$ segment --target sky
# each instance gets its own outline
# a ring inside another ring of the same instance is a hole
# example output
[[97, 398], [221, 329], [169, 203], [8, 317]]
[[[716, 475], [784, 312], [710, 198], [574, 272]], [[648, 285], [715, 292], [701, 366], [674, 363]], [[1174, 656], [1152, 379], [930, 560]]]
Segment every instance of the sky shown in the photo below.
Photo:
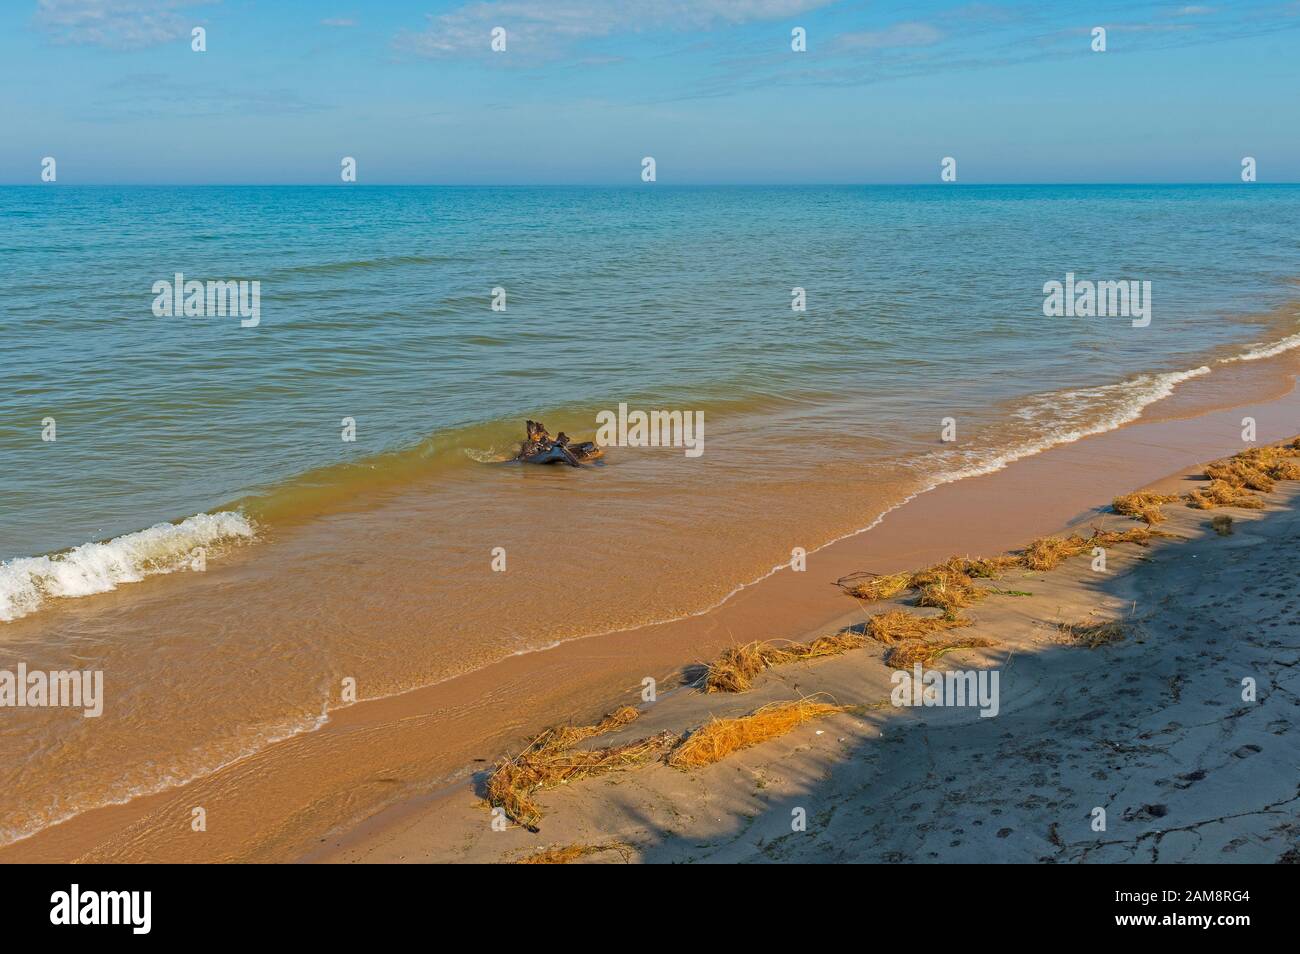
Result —
[[[1300, 182], [1300, 0], [1212, 0], [1208, 3], [757, 0], [370, 0], [3, 0], [0, 4], [0, 184], [39, 184], [43, 157], [56, 158], [59, 184], [339, 184], [341, 157], [354, 157], [360, 184], [641, 184], [642, 157], [654, 156], [659, 184], [937, 183], [943, 157], [954, 157], [961, 183], [1110, 182], [1238, 182], [1243, 156], [1256, 158], [1259, 182]], [[206, 52], [192, 50], [193, 29], [205, 30]], [[1105, 28], [1106, 51], [1093, 51], [1095, 27]], [[505, 29], [505, 51], [491, 49], [495, 27]], [[806, 34], [806, 51], [791, 49], [796, 27]]]

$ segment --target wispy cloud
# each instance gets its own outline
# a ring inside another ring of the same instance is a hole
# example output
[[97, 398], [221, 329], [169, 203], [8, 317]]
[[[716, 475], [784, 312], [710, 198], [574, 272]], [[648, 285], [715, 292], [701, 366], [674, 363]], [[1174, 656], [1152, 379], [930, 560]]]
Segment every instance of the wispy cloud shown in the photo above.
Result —
[[944, 38], [944, 33], [938, 28], [931, 24], [920, 22], [904, 22], [879, 30], [841, 34], [835, 41], [836, 48], [845, 50], [860, 49], [891, 49], [929, 46], [941, 42]]
[[938, 13], [932, 22], [909, 21], [842, 33], [821, 43], [810, 37], [818, 55], [792, 55], [779, 51], [753, 49], [721, 58], [714, 73], [684, 89], [665, 91], [658, 99], [673, 100], [719, 97], [781, 85], [835, 87], [862, 86], [914, 77], [996, 69], [1067, 57], [1092, 57], [1089, 40], [1093, 25], [1106, 26], [1111, 38], [1111, 55], [1139, 54], [1234, 40], [1300, 29], [1300, 0], [1281, 5], [1272, 2], [1232, 9], [1123, 3], [1092, 11], [1082, 23], [1076, 13], [1032, 2], [964, 4]]
[[356, 20], [349, 18], [336, 18], [325, 18], [320, 22], [324, 26], [338, 28], [349, 28], [356, 26]]
[[638, 32], [692, 30], [788, 17], [829, 5], [833, 0], [664, 0], [648, 3], [632, 0], [481, 0], [440, 15], [430, 15], [424, 31], [401, 31], [393, 42], [399, 50], [423, 57], [448, 57], [483, 54], [489, 51], [491, 29], [505, 27], [510, 48], [545, 57], [560, 56], [580, 41]]
[[119, 49], [135, 49], [167, 43], [188, 36], [194, 23], [176, 12], [182, 8], [204, 5], [204, 0], [39, 0], [32, 22], [36, 28], [48, 34], [54, 43], [96, 45]]

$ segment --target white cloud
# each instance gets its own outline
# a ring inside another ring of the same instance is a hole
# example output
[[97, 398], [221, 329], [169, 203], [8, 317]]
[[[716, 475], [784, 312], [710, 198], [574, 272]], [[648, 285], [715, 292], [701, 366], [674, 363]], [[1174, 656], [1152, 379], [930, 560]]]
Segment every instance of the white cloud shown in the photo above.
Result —
[[880, 49], [921, 47], [934, 45], [944, 39], [944, 34], [933, 25], [920, 22], [905, 22], [896, 24], [881, 30], [844, 34], [836, 38], [836, 46], [843, 49]]
[[33, 23], [37, 28], [49, 33], [56, 43], [98, 45], [121, 49], [134, 49], [170, 42], [189, 36], [193, 23], [176, 12], [180, 8], [197, 5], [201, 0], [39, 0]]
[[649, 4], [639, 0], [478, 0], [441, 15], [429, 15], [427, 28], [420, 32], [402, 31], [394, 40], [398, 48], [421, 56], [440, 57], [488, 52], [492, 28], [505, 27], [510, 49], [553, 56], [577, 41], [648, 30], [676, 30], [707, 29], [714, 26], [789, 17], [827, 5], [835, 0], [661, 0]]

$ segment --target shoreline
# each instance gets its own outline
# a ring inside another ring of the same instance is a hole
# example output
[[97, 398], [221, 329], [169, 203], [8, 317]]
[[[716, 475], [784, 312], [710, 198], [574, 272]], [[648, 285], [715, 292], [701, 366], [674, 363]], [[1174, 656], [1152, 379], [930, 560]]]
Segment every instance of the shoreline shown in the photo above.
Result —
[[[1193, 395], [1174, 396], [1154, 407], [1159, 414], [1025, 458], [993, 473], [941, 485], [894, 511], [869, 533], [857, 532], [812, 555], [807, 574], [776, 574], [702, 615], [591, 638], [569, 639], [550, 649], [530, 651], [432, 686], [333, 710], [325, 727], [272, 745], [209, 776], [122, 804], [94, 809], [0, 849], [0, 859], [173, 860], [288, 860], [305, 856], [324, 833], [353, 831], [400, 805], [421, 803], [431, 788], [457, 785], [483, 759], [493, 759], [544, 724], [599, 716], [602, 702], [639, 692], [641, 675], [651, 674], [665, 685], [686, 665], [731, 643], [807, 632], [810, 621], [829, 621], [845, 609], [826, 583], [855, 569], [886, 571], [957, 553], [1000, 550], [1087, 519], [1099, 500], [1094, 473], [1117, 495], [1160, 479], [1191, 461], [1211, 459], [1239, 447], [1231, 410], [1249, 404], [1260, 421], [1260, 442], [1282, 435], [1300, 406], [1289, 374], [1272, 376], [1264, 406], [1242, 400], [1206, 415]], [[218, 805], [238, 822], [235, 829], [199, 844], [187, 837], [189, 805]], [[1062, 492], [1047, 505], [1034, 498], [1034, 487], [1046, 473], [1062, 484]], [[322, 765], [348, 766], [302, 794], [295, 783], [320, 774]], [[1033, 508], [999, 516], [1007, 500], [1032, 501]], [[255, 805], [283, 806], [266, 820]], [[980, 515], [961, 526], [957, 515]], [[348, 764], [349, 750], [362, 764]]]
[[[1290, 481], [1258, 496], [1263, 508], [1198, 510], [1171, 499], [1149, 545], [1109, 545], [1109, 569], [1098, 574], [1087, 553], [1048, 569], [1010, 568], [965, 615], [964, 638], [977, 648], [958, 649], [934, 667], [995, 670], [1006, 688], [987, 723], [975, 708], [891, 708], [889, 646], [870, 640], [839, 654], [767, 667], [744, 691], [708, 694], [695, 685], [634, 706], [635, 715], [576, 749], [618, 746], [662, 734], [688, 737], [701, 726], [802, 698], [848, 705], [848, 709], [702, 767], [675, 770], [659, 759], [540, 791], [537, 828], [493, 826], [483, 798], [487, 776], [392, 808], [298, 860], [317, 863], [706, 862], [1270, 862], [1291, 860], [1299, 849], [1300, 792], [1293, 781], [1300, 740], [1288, 715], [1300, 686], [1300, 611], [1279, 580], [1300, 577], [1291, 544], [1300, 528], [1300, 482]], [[1113, 624], [1120, 636], [1090, 647], [1072, 644], [1068, 634], [1081, 625]], [[839, 631], [912, 601], [899, 598], [870, 603], [836, 623]], [[1158, 489], [1185, 492], [1207, 486], [1199, 468], [1158, 481]], [[1111, 513], [1094, 523], [1105, 531], [1138, 529], [1142, 522]]]
[[[156, 556], [157, 566], [139, 564], [123, 567], [111, 584], [130, 585], [183, 568], [188, 549], [198, 545], [226, 548], [243, 539], [277, 534], [321, 515], [367, 510], [371, 505], [360, 500], [381, 496], [420, 476], [427, 477], [446, 465], [448, 456], [455, 462], [500, 463], [506, 458], [456, 443], [456, 434], [475, 433], [477, 443], [514, 445], [516, 437], [513, 418], [452, 427], [407, 444], [371, 452], [356, 459], [321, 464], [195, 512], [138, 524], [113, 535], [78, 540], [44, 552], [16, 553], [0, 558], [0, 567], [25, 571], [28, 566], [75, 557], [79, 551], [125, 543], [134, 545], [161, 530], [181, 538], [170, 551]], [[963, 466], [927, 473], [918, 485], [884, 508], [869, 524], [831, 536], [817, 550], [870, 530], [889, 513], [941, 485], [993, 472], [1021, 459], [1147, 418], [1162, 419], [1186, 382], [1217, 371], [1221, 376], [1250, 375], [1256, 401], [1278, 392], [1277, 384], [1286, 375], [1268, 374], [1269, 364], [1285, 365], [1300, 348], [1300, 299], [1291, 299], [1249, 319], [1283, 337], [1251, 342], [1245, 338], [1229, 346], [1221, 345], [1201, 357], [1203, 366], [1188, 358], [1183, 368], [1129, 373], [1128, 377], [1099, 386], [1101, 391], [1142, 382], [1154, 389], [1119, 408], [1115, 417], [1097, 419], [1069, 433], [1052, 432], [1036, 441], [1009, 444], [998, 455]], [[102, 595], [115, 589], [113, 585], [49, 597], [37, 592], [0, 594], [14, 605], [0, 601], [0, 622], [13, 622], [36, 613], [47, 601]], [[719, 407], [750, 414], [760, 413], [766, 404], [763, 399], [729, 400], [714, 396], [709, 399]], [[756, 584], [781, 568], [780, 564], [749, 580], [738, 584], [720, 600], [694, 612], [709, 613], [738, 590]], [[1081, 392], [1078, 387], [1024, 395], [1019, 400], [1064, 400]], [[227, 520], [234, 526], [204, 526], [182, 533], [192, 525], [217, 524]], [[572, 418], [574, 407], [566, 407], [554, 417]], [[615, 630], [601, 630], [583, 636], [599, 636]]]

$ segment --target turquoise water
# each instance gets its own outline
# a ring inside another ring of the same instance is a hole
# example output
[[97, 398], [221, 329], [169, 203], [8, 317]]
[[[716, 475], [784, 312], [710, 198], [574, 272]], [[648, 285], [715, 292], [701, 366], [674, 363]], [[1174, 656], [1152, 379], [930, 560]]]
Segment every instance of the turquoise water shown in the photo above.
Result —
[[[1300, 268], [1300, 186], [672, 188], [615, 189], [394, 187], [0, 188], [0, 294], [6, 346], [0, 373], [0, 468], [6, 476], [0, 519], [0, 561], [43, 554], [209, 511], [330, 464], [399, 449], [455, 467], [500, 452], [528, 415], [578, 416], [620, 402], [737, 412], [786, 405], [839, 408], [856, 416], [878, 448], [904, 444], [954, 408], [970, 414], [1030, 396], [1122, 382], [1136, 374], [1194, 369], [1212, 355], [1288, 334], [1252, 319], [1289, 297]], [[1125, 320], [1044, 318], [1042, 284], [1071, 270], [1081, 278], [1151, 280], [1155, 315], [1149, 328], [1133, 330]], [[177, 272], [189, 278], [260, 280], [262, 321], [252, 329], [231, 318], [154, 317], [152, 284]], [[807, 289], [808, 312], [791, 312], [793, 286]], [[343, 417], [357, 420], [357, 442], [339, 440]], [[507, 311], [490, 309], [493, 287], [506, 288]], [[40, 440], [45, 417], [56, 419], [57, 442]]]

